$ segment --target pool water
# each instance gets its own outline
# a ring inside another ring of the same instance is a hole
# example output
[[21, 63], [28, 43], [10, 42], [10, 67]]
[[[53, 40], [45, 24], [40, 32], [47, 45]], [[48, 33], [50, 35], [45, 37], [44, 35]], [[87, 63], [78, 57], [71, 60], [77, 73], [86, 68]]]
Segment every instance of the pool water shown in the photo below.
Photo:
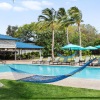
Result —
[[[19, 70], [24, 71], [31, 74], [42, 75], [47, 75], [51, 76], [62, 75], [67, 74], [77, 69], [79, 67], [71, 66], [62, 66], [58, 65], [60, 66], [56, 65], [40, 65], [26, 64], [0, 64], [0, 73], [5, 72], [9, 72], [13, 71], [9, 68], [11, 67], [15, 68]], [[72, 76], [71, 77], [83, 78], [92, 79], [99, 79], [100, 81], [100, 68], [95, 68], [91, 67], [93, 68], [87, 67], [86, 68]]]

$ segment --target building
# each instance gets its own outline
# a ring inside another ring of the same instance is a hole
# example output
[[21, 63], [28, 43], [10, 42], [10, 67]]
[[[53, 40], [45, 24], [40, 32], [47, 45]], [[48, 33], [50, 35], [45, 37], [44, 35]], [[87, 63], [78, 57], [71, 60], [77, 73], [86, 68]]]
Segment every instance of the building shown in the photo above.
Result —
[[0, 33], [0, 55], [3, 55], [5, 58], [5, 54], [10, 53], [8, 52], [13, 53], [14, 53], [15, 57], [15, 61], [17, 59], [16, 56], [18, 54], [22, 54], [26, 52], [26, 53], [31, 52], [39, 52], [41, 57], [41, 49], [44, 47], [36, 45], [32, 44], [31, 44], [20, 42], [20, 39], [11, 37], [12, 36], [2, 35]]

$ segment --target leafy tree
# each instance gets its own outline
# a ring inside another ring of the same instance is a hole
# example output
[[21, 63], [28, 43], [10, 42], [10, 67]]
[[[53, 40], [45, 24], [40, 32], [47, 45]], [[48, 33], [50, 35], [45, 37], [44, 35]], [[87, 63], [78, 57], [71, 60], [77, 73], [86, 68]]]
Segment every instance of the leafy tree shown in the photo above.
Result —
[[47, 8], [43, 10], [42, 11], [42, 16], [41, 14], [38, 18], [39, 21], [43, 21], [44, 22], [46, 27], [51, 27], [52, 33], [52, 58], [54, 61], [54, 33], [56, 20], [56, 12], [53, 8], [51, 9]]
[[17, 31], [18, 27], [19, 26], [11, 26], [9, 24], [6, 32], [6, 34], [13, 37], [15, 32]]
[[37, 29], [35, 28], [34, 30], [34, 24], [36, 23], [32, 23], [30, 24], [26, 24], [22, 27], [19, 27], [18, 31], [16, 32], [15, 37], [18, 37], [22, 40], [20, 41], [27, 42], [27, 41], [36, 42], [38, 38], [38, 37], [35, 30]]

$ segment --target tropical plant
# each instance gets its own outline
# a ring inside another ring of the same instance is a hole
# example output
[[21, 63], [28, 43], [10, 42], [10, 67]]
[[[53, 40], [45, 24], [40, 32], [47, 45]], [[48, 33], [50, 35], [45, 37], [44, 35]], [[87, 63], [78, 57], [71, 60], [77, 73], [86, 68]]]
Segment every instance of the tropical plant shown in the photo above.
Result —
[[[80, 24], [82, 21], [82, 14], [80, 10], [75, 6], [76, 7], [71, 7], [68, 11], [69, 14], [73, 20], [74, 20], [78, 27], [79, 37], [79, 45], [81, 46], [82, 45], [81, 41], [81, 37]], [[81, 57], [82, 53], [80, 50], [80, 55]]]
[[56, 13], [57, 13], [53, 8], [51, 9], [47, 8], [43, 10], [42, 11], [42, 16], [41, 14], [38, 18], [39, 21], [41, 22], [41, 21], [45, 23], [45, 25], [43, 26], [50, 27], [52, 31], [52, 58], [54, 61], [54, 33], [56, 20]]
[[59, 23], [60, 21], [60, 27], [64, 28], [62, 27], [64, 27], [66, 34], [67, 42], [65, 43], [69, 44], [70, 42], [69, 41], [68, 28], [69, 25], [74, 23], [73, 19], [69, 17], [69, 16], [64, 8], [59, 8], [59, 9], [57, 13], [57, 18]]

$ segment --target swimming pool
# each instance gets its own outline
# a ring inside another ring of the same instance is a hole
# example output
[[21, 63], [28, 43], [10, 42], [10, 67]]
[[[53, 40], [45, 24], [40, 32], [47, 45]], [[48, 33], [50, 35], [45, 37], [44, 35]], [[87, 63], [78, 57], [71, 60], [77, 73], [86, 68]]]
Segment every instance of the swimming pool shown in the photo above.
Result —
[[[62, 66], [58, 65], [60, 66], [56, 65], [39, 65], [25, 64], [0, 64], [0, 73], [5, 72], [11, 72], [10, 66], [11, 67], [12, 67], [26, 72], [31, 74], [42, 75], [47, 75], [51, 76], [62, 75], [67, 74], [77, 69], [79, 67], [72, 66], [74, 67], [70, 66]], [[83, 78], [92, 79], [96, 79], [100, 80], [100, 68], [92, 68], [88, 67], [86, 68], [80, 72], [75, 74], [76, 75], [70, 76], [72, 77]]]

